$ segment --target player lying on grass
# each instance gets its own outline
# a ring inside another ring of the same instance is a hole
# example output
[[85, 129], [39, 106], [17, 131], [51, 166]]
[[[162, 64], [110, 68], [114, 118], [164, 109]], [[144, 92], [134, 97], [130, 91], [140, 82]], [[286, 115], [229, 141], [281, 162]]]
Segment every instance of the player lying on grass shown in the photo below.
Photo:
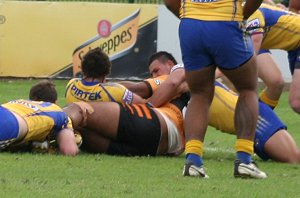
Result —
[[[66, 97], [68, 103], [78, 101], [96, 101], [99, 103], [91, 103], [88, 105], [85, 103], [79, 103], [71, 104], [64, 109], [75, 121], [75, 128], [82, 134], [83, 142], [82, 149], [91, 152], [124, 155], [145, 155], [168, 154], [180, 154], [183, 149], [183, 120], [181, 110], [187, 104], [188, 98], [184, 95], [160, 108], [154, 109], [144, 104], [145, 100], [130, 91], [120, 84], [114, 83], [105, 83], [105, 77], [110, 73], [111, 64], [108, 57], [99, 47], [88, 52], [83, 58], [82, 65], [83, 79], [73, 79], [67, 84]], [[91, 107], [95, 113], [82, 115], [79, 107]], [[84, 117], [87, 117], [87, 126], [82, 122], [76, 122]], [[101, 103], [111, 101], [125, 104], [124, 105], [113, 103]], [[129, 105], [132, 103], [141, 103], [138, 105]]]
[[0, 116], [1, 118], [0, 123], [1, 127], [0, 140], [0, 146], [1, 150], [6, 148], [7, 149], [27, 144], [34, 141], [43, 142], [50, 136], [56, 137], [57, 142], [60, 153], [64, 155], [75, 156], [79, 150], [77, 144], [76, 144], [71, 121], [68, 117], [66, 113], [63, 112], [61, 108], [54, 104], [57, 99], [57, 93], [53, 84], [49, 81], [41, 81], [32, 87], [30, 91], [29, 98], [31, 100], [25, 100], [21, 99], [17, 100], [13, 100], [0, 106]]
[[146, 104], [124, 104], [112, 102], [80, 102], [70, 103], [63, 109], [72, 120], [74, 128], [81, 133], [83, 140], [81, 148], [86, 151], [96, 153], [104, 153], [112, 155], [138, 156], [173, 155], [180, 155], [184, 149], [183, 122], [182, 108], [187, 105], [189, 98], [185, 93], [179, 97], [167, 103], [159, 108], [153, 108]]
[[[256, 130], [254, 150], [257, 155], [264, 160], [271, 159], [278, 162], [295, 163], [300, 163], [300, 152], [295, 141], [286, 129], [286, 127], [270, 107], [261, 102], [260, 101], [259, 106], [259, 118]], [[151, 57], [149, 63], [149, 68], [151, 75], [155, 78], [151, 81], [147, 80], [139, 83], [125, 82], [123, 84], [132, 91], [148, 97], [152, 93], [154, 94], [147, 100], [156, 106], [160, 106], [180, 92], [185, 92], [187, 88], [184, 81], [185, 80], [183, 66], [177, 63], [173, 56], [166, 52], [158, 52]], [[214, 98], [209, 113], [209, 125], [228, 134], [235, 134], [234, 119], [234, 111], [238, 97], [235, 93], [220, 83], [216, 81]]]

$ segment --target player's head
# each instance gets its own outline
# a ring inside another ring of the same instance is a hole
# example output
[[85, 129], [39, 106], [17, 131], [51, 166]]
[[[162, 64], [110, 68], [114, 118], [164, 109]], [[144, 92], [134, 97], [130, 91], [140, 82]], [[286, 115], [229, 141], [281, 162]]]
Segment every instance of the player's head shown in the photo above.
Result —
[[97, 48], [90, 50], [83, 58], [81, 67], [83, 74], [84, 77], [88, 77], [95, 78], [104, 77], [110, 74], [111, 68], [111, 63], [108, 56], [100, 48]]
[[173, 56], [173, 55], [165, 51], [160, 51], [158, 52], [153, 54], [149, 59], [148, 63], [149, 71], [152, 77], [157, 77], [163, 75], [168, 75], [170, 72], [172, 67], [177, 64], [177, 62]]
[[29, 99], [35, 101], [41, 101], [55, 103], [57, 100], [57, 92], [55, 88], [55, 86], [51, 81], [47, 80], [42, 80], [40, 81], [31, 87], [29, 94]]

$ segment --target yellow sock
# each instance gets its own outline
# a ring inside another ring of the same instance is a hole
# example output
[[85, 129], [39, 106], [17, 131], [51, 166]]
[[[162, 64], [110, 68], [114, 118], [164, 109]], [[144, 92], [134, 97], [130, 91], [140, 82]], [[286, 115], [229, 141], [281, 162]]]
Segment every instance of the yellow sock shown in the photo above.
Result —
[[186, 142], [185, 151], [186, 154], [192, 153], [202, 157], [203, 155], [203, 142], [198, 140], [197, 140], [194, 139], [190, 140]]
[[276, 107], [279, 101], [277, 100], [273, 100], [269, 98], [266, 94], [265, 90], [263, 90], [260, 95], [260, 100], [269, 106], [273, 109]]
[[243, 152], [247, 153], [251, 155], [254, 153], [254, 142], [250, 140], [244, 139], [237, 139], [235, 148], [237, 152]]

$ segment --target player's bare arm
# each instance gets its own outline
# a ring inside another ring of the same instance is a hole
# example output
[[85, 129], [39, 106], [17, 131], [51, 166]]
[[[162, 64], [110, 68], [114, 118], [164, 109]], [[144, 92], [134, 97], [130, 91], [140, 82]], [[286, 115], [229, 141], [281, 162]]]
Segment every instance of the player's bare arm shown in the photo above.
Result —
[[180, 12], [179, 12], [181, 4], [181, 1], [179, 0], [164, 0], [164, 2], [166, 6], [175, 16], [179, 18]]
[[126, 87], [129, 90], [143, 98], [149, 98], [151, 96], [151, 92], [150, 92], [149, 88], [145, 82], [140, 82], [124, 81], [120, 81], [122, 82], [117, 82], [119, 83]]
[[262, 2], [262, 0], [247, 0], [244, 6], [243, 11], [244, 19], [247, 19], [258, 9]]
[[75, 156], [79, 151], [78, 147], [76, 143], [75, 138], [73, 131], [74, 130], [69, 129], [65, 128], [67, 129], [63, 129], [58, 133], [57, 138], [57, 140], [59, 147], [60, 152], [64, 155], [71, 156]]
[[148, 100], [150, 103], [157, 107], [158, 107], [164, 104], [169, 101], [176, 96], [187, 91], [188, 91], [187, 85], [185, 81], [185, 76], [184, 69], [177, 69], [169, 75], [167, 79], [155, 90], [153, 94]]

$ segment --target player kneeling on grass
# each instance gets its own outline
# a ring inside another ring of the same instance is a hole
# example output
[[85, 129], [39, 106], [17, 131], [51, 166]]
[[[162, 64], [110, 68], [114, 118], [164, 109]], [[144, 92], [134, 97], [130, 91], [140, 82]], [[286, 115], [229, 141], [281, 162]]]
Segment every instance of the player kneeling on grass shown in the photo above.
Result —
[[104, 153], [114, 155], [136, 156], [175, 155], [181, 154], [184, 149], [183, 120], [182, 108], [187, 104], [189, 97], [185, 94], [182, 95], [159, 108], [153, 108], [148, 104], [124, 104], [112, 102], [80, 102], [70, 103], [64, 110], [72, 120], [75, 129], [81, 132], [83, 140], [81, 148], [86, 151], [96, 153]]
[[0, 150], [7, 149], [24, 145], [34, 141], [41, 142], [45, 141], [50, 136], [55, 136], [57, 141], [58, 146], [60, 153], [64, 155], [75, 156], [79, 150], [76, 144], [71, 121], [65, 112], [63, 112], [61, 108], [54, 104], [57, 99], [57, 93], [54, 86], [50, 81], [45, 80], [38, 83], [31, 88], [29, 98], [31, 100], [25, 100], [21, 99], [17, 100], [13, 100], [0, 106], [0, 117], [2, 118], [0, 121], [1, 128], [0, 139]]

